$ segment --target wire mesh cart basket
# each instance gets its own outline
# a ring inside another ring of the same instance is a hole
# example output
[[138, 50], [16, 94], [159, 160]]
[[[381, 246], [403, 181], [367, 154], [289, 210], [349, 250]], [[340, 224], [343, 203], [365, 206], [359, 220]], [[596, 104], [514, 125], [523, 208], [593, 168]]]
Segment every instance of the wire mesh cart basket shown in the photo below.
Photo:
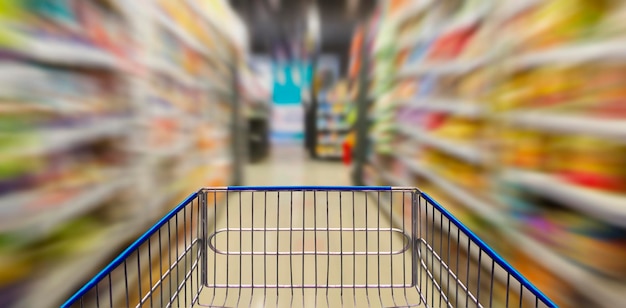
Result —
[[61, 307], [404, 307], [557, 307], [554, 303], [430, 196], [414, 188], [370, 187], [239, 187], [205, 188], [191, 195], [160, 220], [66, 301]]

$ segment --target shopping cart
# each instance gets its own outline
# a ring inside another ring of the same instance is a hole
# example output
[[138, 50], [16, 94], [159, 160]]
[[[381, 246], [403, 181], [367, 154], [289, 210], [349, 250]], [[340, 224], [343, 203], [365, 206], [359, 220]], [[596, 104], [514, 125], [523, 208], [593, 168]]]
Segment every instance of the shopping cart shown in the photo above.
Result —
[[205, 188], [191, 195], [159, 221], [62, 305], [66, 307], [250, 307], [268, 306], [289, 307], [415, 307], [557, 307], [551, 301], [459, 221], [428, 195], [414, 188], [377, 187], [241, 187]]

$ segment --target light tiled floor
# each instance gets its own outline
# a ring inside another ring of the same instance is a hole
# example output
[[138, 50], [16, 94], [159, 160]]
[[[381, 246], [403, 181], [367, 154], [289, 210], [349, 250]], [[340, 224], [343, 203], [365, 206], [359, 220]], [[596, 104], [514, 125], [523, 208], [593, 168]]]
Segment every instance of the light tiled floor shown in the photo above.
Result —
[[350, 185], [350, 177], [348, 167], [340, 162], [317, 160], [310, 160], [302, 147], [294, 146], [280, 146], [273, 149], [270, 157], [262, 163], [249, 165], [245, 170], [245, 181], [246, 185]]

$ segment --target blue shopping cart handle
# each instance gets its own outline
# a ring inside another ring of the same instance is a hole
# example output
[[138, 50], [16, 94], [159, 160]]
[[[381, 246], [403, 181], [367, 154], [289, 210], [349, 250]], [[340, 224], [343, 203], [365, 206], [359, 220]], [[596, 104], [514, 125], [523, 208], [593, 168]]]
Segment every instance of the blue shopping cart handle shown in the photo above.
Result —
[[230, 191], [294, 191], [298, 190], [315, 191], [322, 191], [326, 190], [335, 191], [388, 191], [393, 189], [389, 186], [230, 186], [226, 188]]

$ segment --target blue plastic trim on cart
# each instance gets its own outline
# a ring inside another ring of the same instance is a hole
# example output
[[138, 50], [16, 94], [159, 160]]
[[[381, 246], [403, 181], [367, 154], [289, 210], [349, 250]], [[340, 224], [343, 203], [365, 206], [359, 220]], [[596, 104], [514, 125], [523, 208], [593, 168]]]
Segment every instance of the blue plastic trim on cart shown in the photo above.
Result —
[[72, 305], [84, 295], [93, 287], [94, 287], [105, 277], [109, 274], [128, 257], [134, 252], [146, 241], [173, 217], [184, 207], [197, 197], [197, 192], [194, 192], [172, 210], [149, 229], [127, 248], [101, 271], [72, 296], [60, 307], [64, 308], [68, 308]]
[[485, 243], [467, 227], [455, 217], [436, 201], [427, 194], [422, 192], [422, 196], [442, 213], [460, 229], [494, 260], [516, 279], [526, 288], [539, 298], [543, 303], [549, 307], [559, 307], [553, 302], [544, 294], [505, 260], [501, 256]]
[[227, 190], [232, 191], [289, 191], [304, 190], [311, 191], [318, 190], [345, 191], [389, 191], [393, 188], [389, 186], [229, 186]]

